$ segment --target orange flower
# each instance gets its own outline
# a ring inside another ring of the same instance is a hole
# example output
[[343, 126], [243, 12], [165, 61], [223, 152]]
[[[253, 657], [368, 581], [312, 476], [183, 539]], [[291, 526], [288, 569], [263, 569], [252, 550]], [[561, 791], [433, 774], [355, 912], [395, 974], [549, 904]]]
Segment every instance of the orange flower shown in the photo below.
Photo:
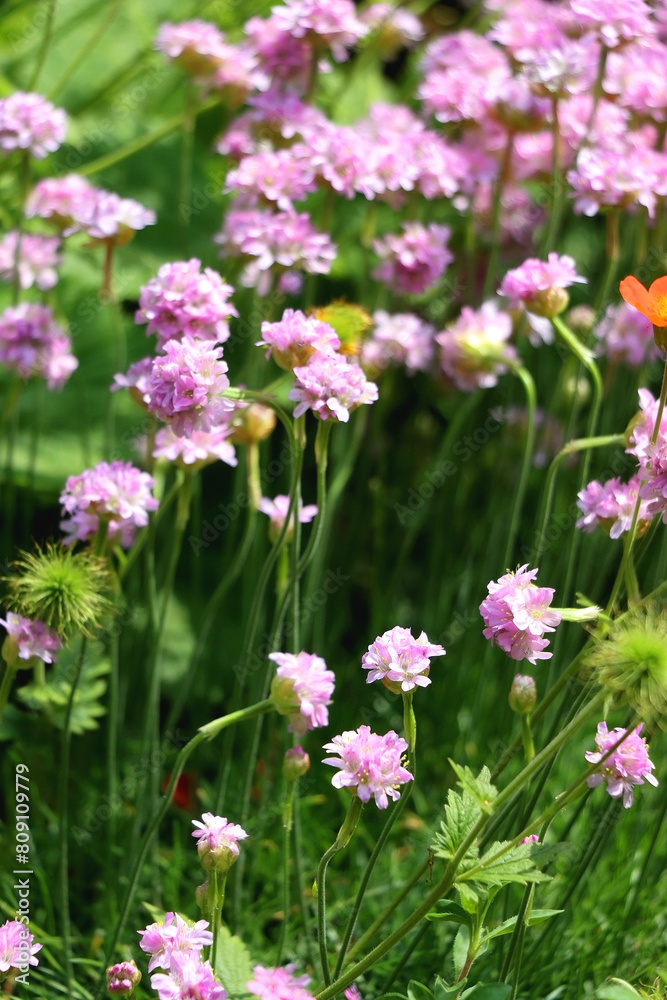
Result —
[[647, 290], [634, 276], [628, 276], [620, 282], [619, 290], [623, 298], [627, 303], [636, 308], [651, 321], [654, 327], [667, 327], [667, 276], [657, 278]]

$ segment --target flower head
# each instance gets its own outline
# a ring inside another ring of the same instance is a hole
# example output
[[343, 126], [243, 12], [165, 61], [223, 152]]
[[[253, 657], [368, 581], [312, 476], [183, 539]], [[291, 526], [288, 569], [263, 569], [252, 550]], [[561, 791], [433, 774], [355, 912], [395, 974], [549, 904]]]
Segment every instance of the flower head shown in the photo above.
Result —
[[[289, 509], [289, 495], [278, 495], [272, 500], [264, 496], [260, 502], [258, 510], [270, 517], [270, 537], [273, 541], [278, 537], [288, 513]], [[309, 523], [318, 513], [318, 507], [312, 504], [303, 506], [300, 500], [299, 505], [299, 523]], [[287, 530], [287, 540], [293, 536], [293, 523]]]
[[157, 991], [160, 1000], [226, 1000], [228, 993], [215, 978], [210, 963], [188, 955], [173, 954], [168, 973], [156, 973], [151, 978], [151, 987]]
[[111, 966], [107, 970], [107, 989], [108, 993], [115, 997], [119, 996], [123, 997], [127, 997], [131, 996], [142, 977], [139, 969], [133, 961], [124, 961]]
[[261, 328], [262, 340], [257, 342], [257, 346], [267, 347], [266, 357], [272, 355], [274, 360], [281, 368], [292, 371], [296, 366], [305, 365], [313, 354], [317, 352], [333, 356], [342, 345], [334, 328], [327, 323], [313, 317], [308, 317], [299, 310], [286, 309], [280, 322], [263, 322]]
[[400, 787], [414, 778], [401, 762], [409, 745], [392, 730], [383, 736], [372, 733], [368, 726], [363, 725], [356, 731], [346, 731], [322, 747], [337, 756], [323, 759], [323, 763], [340, 768], [331, 780], [335, 788], [348, 788], [365, 804], [373, 796], [379, 809], [388, 808], [388, 797], [395, 801], [400, 798]]
[[234, 290], [211, 268], [201, 269], [200, 261], [194, 258], [186, 262], [164, 263], [159, 269], [156, 276], [140, 289], [139, 306], [135, 319], [137, 323], [148, 322], [147, 333], [157, 333], [160, 349], [169, 339], [181, 339], [184, 335], [196, 339], [223, 342], [229, 338], [228, 318], [238, 315], [238, 311], [227, 301]]
[[219, 357], [217, 348], [208, 341], [195, 340], [184, 336], [181, 340], [168, 340], [163, 346], [165, 354], [154, 358], [150, 387], [149, 410], [170, 424], [175, 434], [188, 436], [195, 430], [210, 431], [213, 426], [221, 422], [234, 409], [231, 402], [220, 397], [220, 393], [229, 387], [229, 380], [226, 375], [229, 366]]
[[[55, 286], [58, 280], [57, 267], [62, 263], [62, 257], [59, 252], [60, 241], [58, 237], [51, 237], [22, 233], [20, 239], [18, 266], [19, 286], [25, 290], [35, 285], [43, 292]], [[12, 230], [0, 240], [0, 279], [10, 283], [14, 281], [16, 270], [16, 256], [18, 237], [18, 230]]]
[[42, 159], [59, 148], [65, 138], [67, 123], [66, 115], [64, 111], [55, 107], [40, 94], [18, 91], [8, 97], [0, 99], [0, 149], [7, 153], [20, 149], [27, 150], [38, 159]]
[[526, 659], [534, 664], [536, 660], [549, 658], [552, 654], [544, 651], [549, 641], [543, 638], [544, 632], [553, 632], [562, 619], [560, 612], [551, 609], [550, 605], [555, 591], [551, 588], [538, 588], [533, 582], [538, 569], [528, 570], [528, 564], [524, 564], [514, 572], [509, 572], [496, 581], [489, 582], [488, 596], [479, 606], [485, 625], [483, 635], [498, 645], [514, 660]]
[[116, 540], [126, 549], [131, 546], [138, 528], [148, 525], [148, 514], [158, 508], [159, 502], [151, 493], [155, 483], [152, 476], [134, 467], [131, 463], [117, 460], [110, 464], [102, 462], [78, 475], [68, 477], [60, 499], [65, 517], [60, 526], [67, 534], [64, 544], [71, 544], [77, 540], [86, 541], [95, 535], [101, 520], [108, 522], [109, 537]]
[[306, 988], [311, 981], [308, 975], [297, 976], [293, 975], [295, 967], [292, 963], [282, 968], [268, 968], [258, 964], [252, 969], [254, 978], [246, 983], [249, 992], [260, 997], [260, 1000], [312, 1000], [312, 996]]
[[[633, 804], [634, 786], [644, 783], [644, 780], [657, 787], [658, 781], [651, 773], [655, 765], [649, 760], [647, 743], [640, 735], [643, 723], [631, 732], [618, 728], [608, 732], [606, 721], [598, 723], [596, 739], [597, 751], [589, 751], [584, 754], [589, 763], [598, 763], [606, 756], [601, 765], [598, 773], [593, 774], [586, 780], [590, 788], [595, 787], [605, 781], [609, 795], [614, 798], [623, 797], [623, 804], [626, 809]], [[608, 752], [623, 736], [625, 732], [625, 738], [610, 755], [606, 757]]]
[[440, 362], [443, 370], [459, 389], [467, 392], [495, 386], [499, 378], [516, 360], [516, 350], [508, 342], [512, 332], [512, 321], [508, 314], [500, 311], [493, 301], [484, 303], [479, 310], [463, 307], [460, 317], [449, 325], [434, 338], [440, 349]]
[[445, 649], [440, 645], [430, 643], [424, 631], [416, 640], [410, 630], [397, 626], [377, 638], [362, 658], [362, 667], [369, 671], [366, 679], [368, 684], [379, 678], [385, 686], [396, 693], [414, 690], [415, 686], [424, 687], [432, 683], [428, 675], [430, 667], [430, 657], [445, 655]]
[[28, 662], [25, 666], [30, 666], [39, 659], [46, 663], [54, 663], [57, 658], [55, 654], [62, 646], [62, 642], [56, 631], [40, 621], [35, 621], [8, 611], [6, 620], [0, 617], [0, 623], [6, 628], [8, 635], [2, 647], [2, 654], [6, 662], [16, 663], [17, 658]]
[[194, 430], [189, 437], [177, 436], [171, 427], [162, 428], [156, 433], [153, 457], [176, 462], [182, 467], [192, 469], [200, 469], [218, 459], [233, 467], [238, 464], [234, 447], [229, 439], [233, 429], [229, 421], [215, 426], [210, 431]]
[[193, 825], [198, 828], [191, 835], [197, 839], [197, 848], [199, 857], [205, 869], [226, 872], [239, 856], [238, 842], [247, 838], [248, 834], [240, 825], [229, 822], [223, 817], [216, 816], [211, 813], [204, 813], [201, 821], [193, 820]]
[[321, 657], [302, 651], [297, 654], [276, 652], [269, 654], [269, 658], [278, 664], [275, 677], [271, 686], [271, 696], [278, 713], [289, 716], [290, 722], [288, 730], [302, 736], [306, 731], [328, 725], [328, 709], [334, 689], [335, 677], [334, 673], [326, 668], [326, 663]]
[[374, 249], [383, 262], [373, 273], [374, 277], [403, 293], [418, 294], [425, 291], [439, 279], [454, 258], [447, 246], [450, 235], [450, 228], [432, 223], [427, 228], [418, 223], [405, 223], [401, 234], [387, 236], [375, 241]]
[[56, 323], [50, 308], [36, 303], [23, 302], [14, 307], [8, 307], [0, 316], [0, 361], [25, 380], [37, 375], [45, 379], [50, 389], [61, 389], [67, 379], [78, 366], [78, 360], [70, 353], [71, 343], [70, 338]]
[[575, 282], [586, 282], [586, 279], [577, 274], [574, 259], [568, 256], [550, 253], [546, 262], [531, 258], [527, 260], [519, 267], [508, 272], [505, 276], [497, 293], [510, 299], [510, 309], [523, 305], [530, 312], [538, 316], [551, 317], [563, 311], [568, 305], [569, 297], [565, 289]]
[[164, 922], [156, 922], [137, 932], [141, 935], [140, 948], [151, 956], [148, 968], [149, 973], [157, 967], [170, 971], [175, 957], [197, 959], [202, 948], [211, 944], [213, 939], [212, 933], [208, 929], [208, 922], [203, 920], [190, 924], [177, 913], [166, 912]]
[[331, 419], [347, 423], [351, 411], [363, 404], [370, 404], [379, 398], [376, 384], [367, 380], [363, 371], [356, 363], [350, 362], [342, 355], [317, 352], [311, 356], [306, 365], [297, 367], [293, 370], [297, 380], [289, 393], [288, 398], [298, 403], [293, 412], [295, 417], [300, 416], [310, 408], [321, 420]]
[[34, 966], [38, 965], [37, 952], [43, 948], [42, 944], [34, 944], [34, 937], [27, 929], [23, 922], [16, 920], [7, 920], [5, 924], [0, 927], [0, 975], [8, 972], [10, 968], [21, 969], [29, 965]]

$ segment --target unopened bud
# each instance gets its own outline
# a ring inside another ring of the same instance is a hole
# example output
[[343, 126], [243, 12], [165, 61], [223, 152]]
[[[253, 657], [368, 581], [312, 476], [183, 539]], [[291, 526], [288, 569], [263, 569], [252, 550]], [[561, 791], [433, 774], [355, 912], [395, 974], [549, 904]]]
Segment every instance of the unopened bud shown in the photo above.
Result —
[[533, 678], [527, 675], [516, 674], [509, 695], [509, 703], [512, 710], [520, 715], [527, 715], [531, 713], [536, 705], [537, 699], [536, 685]]
[[107, 969], [107, 989], [108, 993], [115, 997], [130, 997], [141, 980], [142, 976], [141, 972], [133, 961], [127, 961], [113, 965]]
[[235, 444], [248, 444], [260, 442], [269, 436], [274, 430], [277, 420], [275, 412], [272, 408], [259, 403], [252, 403], [249, 405], [240, 407], [232, 419], [231, 424], [233, 431], [228, 440]]
[[309, 756], [300, 745], [286, 751], [284, 758], [282, 771], [284, 776], [288, 781], [293, 782], [307, 773], [310, 766], [310, 760]]

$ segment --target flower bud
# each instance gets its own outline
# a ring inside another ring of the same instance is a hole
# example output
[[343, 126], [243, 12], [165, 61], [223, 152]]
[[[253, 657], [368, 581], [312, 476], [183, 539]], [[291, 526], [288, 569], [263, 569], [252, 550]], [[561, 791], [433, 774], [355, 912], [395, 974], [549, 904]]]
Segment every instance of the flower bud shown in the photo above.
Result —
[[536, 687], [534, 679], [530, 676], [526, 675], [516, 674], [508, 698], [511, 709], [519, 715], [529, 715], [533, 710], [536, 704], [537, 698]]
[[281, 677], [276, 675], [273, 680], [271, 685], [270, 694], [276, 710], [279, 714], [289, 716], [297, 714], [300, 708], [300, 700], [295, 691], [295, 679], [288, 677]]
[[274, 430], [277, 420], [274, 410], [270, 407], [257, 403], [252, 403], [247, 406], [241, 406], [232, 419], [231, 425], [234, 429], [228, 440], [235, 444], [248, 444], [260, 442], [269, 436]]
[[113, 965], [107, 969], [107, 990], [113, 997], [130, 997], [141, 980], [142, 976], [140, 971], [133, 961], [126, 961]]
[[310, 760], [309, 756], [300, 745], [287, 750], [284, 757], [282, 770], [284, 776], [288, 781], [293, 782], [302, 776], [306, 774], [310, 766]]

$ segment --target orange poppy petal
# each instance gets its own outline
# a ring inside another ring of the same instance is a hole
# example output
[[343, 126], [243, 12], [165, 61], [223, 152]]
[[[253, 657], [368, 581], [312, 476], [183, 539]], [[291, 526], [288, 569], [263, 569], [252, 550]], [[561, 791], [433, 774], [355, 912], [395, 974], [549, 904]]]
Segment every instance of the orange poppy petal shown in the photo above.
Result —
[[650, 319], [651, 305], [649, 291], [633, 276], [628, 276], [620, 282], [619, 289], [621, 295], [628, 304], [636, 308]]
[[667, 275], [654, 280], [649, 289], [649, 295], [651, 302], [651, 307], [654, 313], [655, 317], [653, 321], [655, 325], [663, 327], [667, 326]]

